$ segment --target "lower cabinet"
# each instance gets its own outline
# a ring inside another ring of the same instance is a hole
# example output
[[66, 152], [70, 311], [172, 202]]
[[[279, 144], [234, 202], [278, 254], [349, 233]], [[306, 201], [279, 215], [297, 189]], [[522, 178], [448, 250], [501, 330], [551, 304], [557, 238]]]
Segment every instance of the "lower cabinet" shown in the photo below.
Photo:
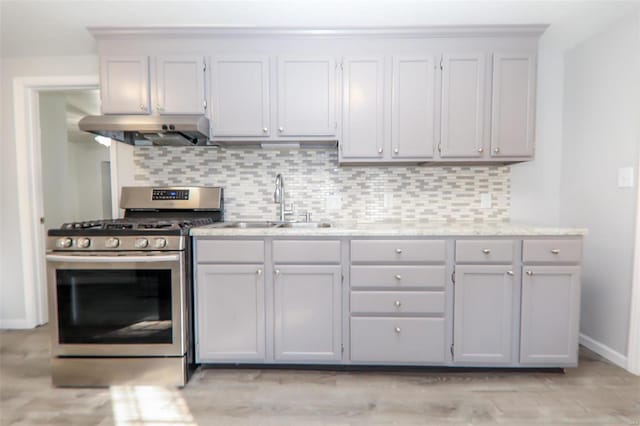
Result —
[[578, 348], [580, 293], [580, 266], [523, 266], [522, 293], [522, 311], [520, 345], [521, 350], [520, 363], [540, 366], [549, 365], [577, 365]]
[[445, 359], [445, 318], [403, 317], [351, 317], [351, 360], [358, 362], [409, 363], [443, 363]]
[[513, 297], [517, 297], [515, 275], [509, 266], [483, 265], [456, 265], [456, 279], [454, 289], [454, 362], [486, 364], [509, 364], [514, 361], [513, 344], [515, 336], [515, 313], [514, 308], [519, 302]]
[[337, 265], [296, 265], [276, 266], [274, 272], [274, 356], [276, 361], [306, 362], [315, 361], [340, 361], [342, 357], [342, 340], [341, 267]]
[[263, 265], [198, 265], [196, 281], [196, 320], [197, 340], [196, 352], [197, 362], [240, 361], [264, 362], [265, 358], [265, 301]]

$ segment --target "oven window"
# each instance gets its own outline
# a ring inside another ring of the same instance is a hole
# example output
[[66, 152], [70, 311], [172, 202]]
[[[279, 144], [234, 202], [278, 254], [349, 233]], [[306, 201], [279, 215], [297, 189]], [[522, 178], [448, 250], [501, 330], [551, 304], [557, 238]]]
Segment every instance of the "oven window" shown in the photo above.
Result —
[[56, 270], [57, 286], [59, 342], [69, 344], [161, 344], [172, 343], [171, 280], [171, 270]]

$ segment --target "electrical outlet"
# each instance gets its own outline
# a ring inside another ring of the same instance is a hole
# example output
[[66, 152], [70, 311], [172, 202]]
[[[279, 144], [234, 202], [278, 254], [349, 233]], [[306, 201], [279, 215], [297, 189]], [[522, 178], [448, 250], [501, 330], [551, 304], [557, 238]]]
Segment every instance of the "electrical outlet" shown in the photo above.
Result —
[[385, 192], [384, 194], [383, 207], [386, 208], [392, 208], [393, 206], [394, 194], [389, 192]]
[[341, 208], [341, 199], [340, 195], [328, 195], [325, 200], [326, 206], [326, 210], [334, 211], [342, 209]]
[[618, 188], [630, 188], [634, 186], [634, 171], [633, 167], [623, 167], [618, 169]]
[[480, 208], [484, 209], [488, 209], [492, 208], [492, 197], [491, 193], [481, 193], [480, 196]]

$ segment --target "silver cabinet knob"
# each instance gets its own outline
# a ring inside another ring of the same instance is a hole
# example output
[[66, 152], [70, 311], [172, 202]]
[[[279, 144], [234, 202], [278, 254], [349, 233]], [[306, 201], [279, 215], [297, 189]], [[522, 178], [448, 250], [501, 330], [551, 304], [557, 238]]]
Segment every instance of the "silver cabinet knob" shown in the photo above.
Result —
[[156, 104], [156, 110], [161, 112], [165, 110], [164, 109], [160, 104]]
[[510, 270], [509, 269], [506, 273], [508, 274], [506, 275], [513, 276], [514, 274], [514, 272]]
[[382, 154], [383, 153], [383, 149], [381, 148], [379, 148], [378, 151], [379, 154]]
[[137, 248], [144, 248], [148, 247], [149, 243], [148, 239], [144, 238], [139, 238], [141, 239], [136, 239], [134, 246]]
[[88, 238], [79, 238], [76, 242], [76, 246], [82, 248], [88, 248], [90, 245], [90, 239]]
[[550, 252], [555, 255], [559, 254], [560, 252], [560, 250], [558, 249], [552, 249]]
[[399, 334], [401, 331], [402, 330], [398, 327], [395, 327], [395, 332]]
[[526, 273], [528, 276], [532, 276], [533, 275], [533, 271], [529, 270], [527, 270]]
[[256, 273], [258, 276], [262, 275], [262, 269], [257, 269]]
[[268, 128], [266, 127], [265, 126], [262, 130], [263, 133], [268, 133]]
[[485, 150], [481, 147], [477, 149], [478, 154], [479, 153], [483, 153], [484, 151]]
[[500, 152], [500, 148], [498, 147], [494, 148], [493, 151], [494, 153], [498, 153]]
[[145, 109], [146, 111], [146, 106], [142, 104], [140, 105], [140, 109], [144, 111]]
[[402, 249], [400, 248], [396, 248], [395, 251], [397, 254], [401, 254], [402, 253]]
[[396, 149], [395, 147], [394, 152], [396, 155], [399, 151], [399, 149], [397, 148]]
[[72, 243], [72, 239], [70, 238], [59, 238], [56, 242], [56, 246], [59, 248], [67, 248], [71, 247]]
[[481, 251], [485, 254], [490, 254], [491, 252], [491, 250], [486, 248]]
[[400, 280], [402, 279], [402, 276], [398, 274], [399, 275], [395, 275], [395, 279], [399, 281]]
[[399, 308], [402, 304], [400, 300], [396, 300], [394, 303], [395, 306]]
[[278, 130], [279, 132], [283, 132], [284, 130], [284, 128], [283, 127], [279, 127]]
[[280, 275], [281, 271], [280, 273], [280, 270], [276, 269], [275, 272], [276, 275]]

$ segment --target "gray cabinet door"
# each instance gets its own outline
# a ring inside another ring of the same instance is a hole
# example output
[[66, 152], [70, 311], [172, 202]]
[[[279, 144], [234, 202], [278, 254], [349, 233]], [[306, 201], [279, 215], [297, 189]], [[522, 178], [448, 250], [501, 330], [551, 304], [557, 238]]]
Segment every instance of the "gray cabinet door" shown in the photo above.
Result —
[[278, 96], [277, 131], [279, 136], [324, 136], [335, 135], [337, 127], [335, 116], [335, 80], [336, 66], [334, 57], [280, 57], [278, 61]]
[[577, 365], [579, 324], [580, 292], [580, 266], [524, 266], [522, 287], [521, 340], [520, 360], [521, 364], [550, 365]]
[[204, 60], [202, 56], [161, 56], [156, 58], [155, 65], [155, 99], [154, 110], [160, 114], [205, 114]]
[[534, 154], [534, 140], [535, 88], [535, 55], [531, 53], [495, 53], [493, 59], [492, 108], [491, 131], [491, 157], [528, 157]]
[[485, 71], [486, 63], [486, 54], [482, 52], [463, 54], [444, 54], [442, 60], [442, 91], [441, 114], [441, 139], [440, 156], [444, 158], [482, 158], [484, 151], [485, 103], [485, 95], [487, 80]]
[[269, 59], [265, 56], [243, 57], [229, 56], [231, 57], [214, 57], [212, 61], [212, 112], [213, 132], [215, 137], [226, 136], [268, 137], [271, 133], [270, 126]]
[[341, 301], [341, 266], [275, 266], [274, 277], [274, 317], [275, 321], [274, 348], [276, 361], [340, 361], [342, 356], [341, 349], [342, 306]]
[[151, 113], [149, 93], [149, 58], [145, 56], [101, 56], [100, 61], [100, 81], [101, 109], [103, 114], [146, 114]]
[[345, 58], [343, 65], [343, 104], [342, 137], [340, 147], [341, 159], [381, 159], [385, 156], [384, 123], [384, 57], [367, 57], [365, 58]]
[[195, 310], [197, 330], [196, 338], [198, 362], [236, 361], [250, 361], [263, 362], [265, 358], [265, 302], [263, 265], [197, 265]]
[[495, 364], [507, 364], [513, 361], [512, 349], [514, 336], [515, 303], [514, 296], [517, 295], [515, 276], [509, 266], [482, 265], [466, 266], [456, 266], [455, 272], [454, 299], [454, 361], [462, 363]]
[[435, 128], [434, 124], [435, 108], [435, 79], [434, 58], [430, 56], [401, 56], [393, 58], [392, 83], [392, 119], [391, 123], [392, 137], [391, 141], [392, 159], [423, 159], [433, 157], [435, 142]]

